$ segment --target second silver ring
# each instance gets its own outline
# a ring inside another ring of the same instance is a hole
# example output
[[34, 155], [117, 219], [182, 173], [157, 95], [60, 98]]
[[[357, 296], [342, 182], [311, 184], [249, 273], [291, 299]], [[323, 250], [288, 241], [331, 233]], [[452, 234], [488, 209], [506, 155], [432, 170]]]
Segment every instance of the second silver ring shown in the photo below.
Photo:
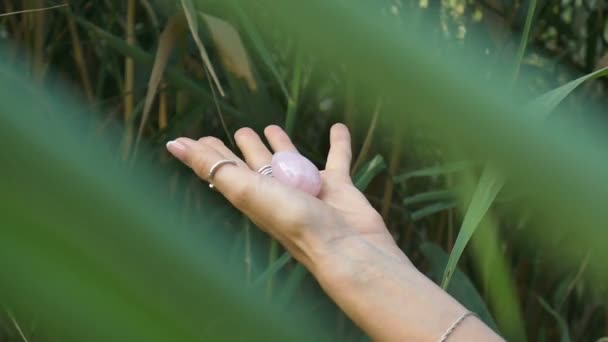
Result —
[[261, 167], [257, 172], [263, 175], [268, 176], [272, 176], [273, 171], [272, 170], [272, 166], [270, 165], [265, 165]]

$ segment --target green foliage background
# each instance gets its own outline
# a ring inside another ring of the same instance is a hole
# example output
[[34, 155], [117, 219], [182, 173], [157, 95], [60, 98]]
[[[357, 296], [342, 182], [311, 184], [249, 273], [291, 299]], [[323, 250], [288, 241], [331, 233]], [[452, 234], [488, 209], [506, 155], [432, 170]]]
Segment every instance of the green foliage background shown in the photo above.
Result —
[[[269, 123], [284, 124], [303, 153], [322, 166], [330, 124], [345, 121], [354, 132], [355, 161], [353, 171], [355, 182], [382, 214], [394, 237], [413, 262], [509, 340], [595, 340], [608, 333], [604, 267], [606, 175], [602, 115], [604, 81], [565, 83], [606, 66], [604, 3], [571, 2], [365, 1], [128, 1], [71, 1], [69, 7], [0, 17], [4, 39], [0, 112], [2, 229], [0, 235], [0, 340], [272, 340], [301, 339], [362, 340], [366, 337], [324, 296], [312, 278], [283, 251], [164, 152], [164, 142], [178, 136], [216, 135], [230, 144], [232, 132], [245, 125], [260, 130]], [[55, 3], [33, 0], [20, 3], [4, 2], [6, 12], [49, 6]], [[214, 24], [201, 13], [223, 20], [234, 28], [241, 41], [226, 33], [214, 34]], [[242, 45], [247, 57], [238, 59], [225, 51], [231, 44]], [[207, 70], [195, 38], [199, 38], [211, 60]], [[225, 98], [209, 76], [217, 73]], [[560, 102], [562, 111], [546, 118]], [[199, 28], [192, 34], [192, 18]]]

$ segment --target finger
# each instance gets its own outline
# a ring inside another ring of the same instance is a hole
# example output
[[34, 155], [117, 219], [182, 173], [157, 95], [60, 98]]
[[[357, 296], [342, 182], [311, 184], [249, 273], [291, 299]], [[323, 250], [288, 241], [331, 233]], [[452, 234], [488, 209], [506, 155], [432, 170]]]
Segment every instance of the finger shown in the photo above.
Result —
[[289, 137], [283, 129], [276, 125], [272, 125], [267, 127], [264, 131], [266, 137], [274, 152], [281, 152], [288, 151], [297, 152], [296, 148]]
[[257, 189], [260, 181], [258, 173], [254, 172], [243, 162], [241, 167], [230, 164], [225, 164], [217, 167], [211, 179], [209, 177], [209, 172], [219, 161], [228, 159], [232, 161], [233, 157], [223, 155], [210, 144], [217, 144], [217, 142], [208, 143], [212, 139], [201, 139], [201, 141], [196, 141], [186, 138], [179, 138], [174, 141], [168, 143], [167, 148], [171, 153], [189, 167], [202, 179], [213, 184], [216, 190], [220, 192], [237, 208], [247, 213], [251, 211], [257, 201], [254, 198], [259, 196]]
[[342, 124], [336, 124], [332, 126], [330, 133], [330, 148], [327, 159], [326, 166], [326, 170], [330, 170], [349, 177], [350, 171], [350, 166], [352, 157], [351, 140], [350, 134], [348, 128]]
[[186, 138], [180, 138], [167, 144], [167, 149], [177, 158], [186, 164], [201, 178], [207, 181], [212, 181], [215, 187], [219, 191], [236, 207], [254, 221], [259, 223], [277, 238], [297, 239], [302, 237], [302, 222], [310, 221], [310, 217], [304, 213], [303, 208], [321, 204], [318, 200], [302, 192], [294, 191], [287, 186], [275, 181], [270, 177], [266, 177], [246, 167], [240, 167], [230, 164], [224, 164], [217, 169], [211, 180], [208, 176], [209, 171], [218, 161], [229, 159], [207, 143], [199, 142]]
[[246, 163], [241, 159], [231, 150], [219, 139], [215, 137], [207, 136], [209, 137], [204, 137], [198, 140], [199, 143], [202, 143], [212, 147], [214, 149], [220, 154], [227, 159], [235, 160], [241, 166], [248, 167]]
[[256, 171], [265, 166], [271, 164], [272, 154], [260, 139], [259, 135], [249, 128], [240, 128], [235, 134], [235, 140], [244, 157], [246, 162], [252, 170]]
[[[210, 138], [203, 138], [197, 141], [187, 138], [180, 138], [167, 144], [167, 148], [172, 154], [189, 167], [202, 179], [208, 182], [218, 183], [218, 179], [223, 178], [222, 174], [229, 170], [229, 173], [236, 171], [240, 173], [245, 172], [252, 172], [238, 157], [224, 154], [211, 145], [220, 145], [216, 142], [212, 142]], [[233, 160], [237, 162], [237, 165], [227, 164], [217, 168], [212, 177], [214, 179], [210, 179], [209, 173], [215, 164], [222, 160]]]

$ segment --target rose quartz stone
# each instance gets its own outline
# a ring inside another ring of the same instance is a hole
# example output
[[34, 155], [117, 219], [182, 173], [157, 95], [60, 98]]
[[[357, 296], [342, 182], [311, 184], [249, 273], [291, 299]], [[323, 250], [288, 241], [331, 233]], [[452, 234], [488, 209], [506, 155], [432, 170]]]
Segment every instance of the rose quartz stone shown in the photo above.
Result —
[[272, 165], [273, 177], [283, 183], [315, 196], [319, 195], [321, 188], [321, 180], [319, 171], [312, 162], [297, 152], [278, 152], [273, 155], [271, 165]]

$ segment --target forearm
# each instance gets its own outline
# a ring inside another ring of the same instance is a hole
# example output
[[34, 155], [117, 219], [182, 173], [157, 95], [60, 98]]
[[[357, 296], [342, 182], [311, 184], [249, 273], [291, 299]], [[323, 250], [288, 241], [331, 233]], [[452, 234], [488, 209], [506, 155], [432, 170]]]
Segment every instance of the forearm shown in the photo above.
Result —
[[[328, 294], [332, 297], [345, 313], [375, 340], [388, 341], [438, 341], [450, 326], [467, 311], [464, 307], [417, 270], [397, 248], [390, 250], [376, 248], [364, 240], [349, 241], [348, 248], [342, 248], [339, 253], [333, 254], [326, 261], [319, 263], [315, 273], [320, 283]], [[497, 335], [475, 317], [467, 317], [450, 336], [449, 341], [502, 341]]]

